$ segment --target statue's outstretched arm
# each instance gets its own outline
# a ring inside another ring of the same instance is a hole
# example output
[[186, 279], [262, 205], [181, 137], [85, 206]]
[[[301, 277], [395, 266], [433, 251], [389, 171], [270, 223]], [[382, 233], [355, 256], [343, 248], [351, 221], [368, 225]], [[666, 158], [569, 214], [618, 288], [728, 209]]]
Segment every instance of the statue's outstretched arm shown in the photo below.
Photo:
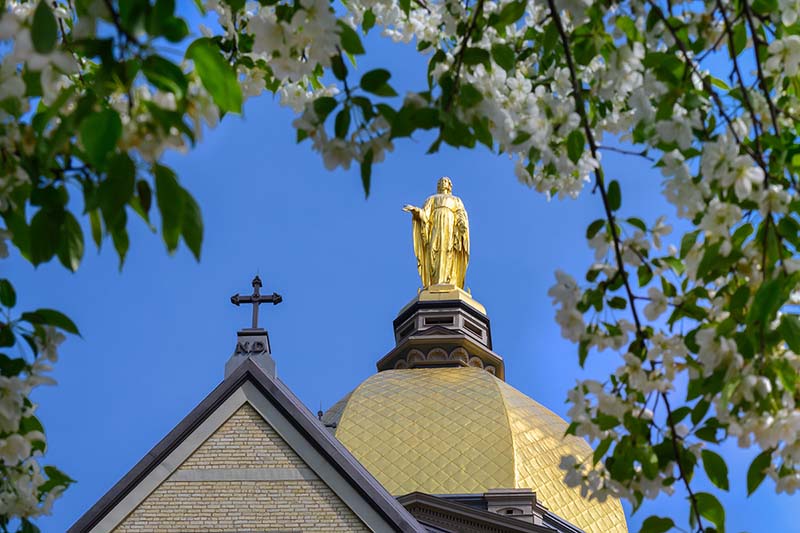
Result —
[[409, 204], [408, 204], [403, 207], [403, 211], [412, 213], [412, 216], [419, 217], [420, 215], [420, 208]]

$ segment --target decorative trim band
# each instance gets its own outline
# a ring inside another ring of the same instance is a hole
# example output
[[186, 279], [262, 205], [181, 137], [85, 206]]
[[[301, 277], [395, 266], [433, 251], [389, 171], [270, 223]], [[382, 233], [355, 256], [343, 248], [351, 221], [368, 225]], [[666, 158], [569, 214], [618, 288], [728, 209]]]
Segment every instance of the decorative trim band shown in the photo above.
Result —
[[283, 481], [316, 480], [320, 478], [309, 468], [264, 468], [246, 469], [224, 468], [208, 468], [206, 469], [184, 469], [176, 471], [168, 480], [173, 481], [195, 482], [208, 481]]

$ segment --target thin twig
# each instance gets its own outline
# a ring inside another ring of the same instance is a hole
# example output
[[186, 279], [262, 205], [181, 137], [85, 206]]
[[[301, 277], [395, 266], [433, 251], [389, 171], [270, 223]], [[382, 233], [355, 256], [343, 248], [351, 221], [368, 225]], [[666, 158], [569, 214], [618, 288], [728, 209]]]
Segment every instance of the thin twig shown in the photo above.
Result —
[[[768, 105], [772, 122], [776, 135], [780, 137], [780, 132], [777, 115], [778, 111], [772, 99], [766, 83], [766, 79], [764, 74], [758, 49], [760, 44], [766, 44], [761, 39], [757, 33], [748, 2], [746, 0], [742, 0], [742, 6], [744, 14], [750, 28], [753, 40], [753, 46], [757, 69], [758, 79], [760, 85]], [[768, 179], [768, 175], [765, 179], [765, 186], [767, 185], [766, 180]]]
[[114, 25], [126, 39], [128, 41], [139, 46], [138, 39], [127, 31], [123, 26], [118, 12], [114, 8], [111, 0], [104, 0], [104, 3], [111, 15]]
[[640, 151], [629, 150], [617, 147], [610, 146], [604, 145], [598, 145], [598, 150], [603, 151], [609, 151], [618, 153], [626, 155], [638, 156], [648, 160], [649, 161], [654, 162], [657, 160], [653, 157], [648, 155], [648, 150], [644, 149]]
[[462, 67], [464, 54], [468, 46], [471, 35], [475, 28], [479, 16], [481, 15], [484, 3], [484, 0], [478, 0], [472, 14], [469, 25], [466, 30], [461, 42], [459, 49], [456, 55], [454, 66], [454, 74], [453, 89], [445, 103], [444, 109], [449, 111], [454, 97], [458, 90], [460, 75], [460, 71]]
[[760, 140], [761, 132], [763, 132], [763, 126], [756, 113], [749, 94], [744, 82], [744, 77], [740, 69], [735, 48], [733, 25], [728, 17], [724, 6], [720, 0], [716, 0], [716, 4], [725, 25], [725, 32], [727, 35], [729, 52], [740, 89], [742, 93], [743, 102], [749, 113], [752, 119], [755, 131], [754, 140], [757, 154], [766, 175], [768, 171], [764, 164], [764, 154]]

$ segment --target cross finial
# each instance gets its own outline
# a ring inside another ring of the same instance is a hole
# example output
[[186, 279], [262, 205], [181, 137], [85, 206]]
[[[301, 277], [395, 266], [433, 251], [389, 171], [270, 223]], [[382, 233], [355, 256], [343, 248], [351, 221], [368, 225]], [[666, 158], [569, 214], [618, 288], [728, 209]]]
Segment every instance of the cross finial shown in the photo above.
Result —
[[231, 297], [231, 302], [238, 307], [242, 303], [249, 303], [253, 305], [252, 318], [252, 329], [258, 329], [258, 310], [261, 303], [271, 303], [275, 305], [282, 302], [282, 296], [275, 292], [270, 295], [261, 295], [260, 290], [262, 283], [259, 276], [257, 274], [252, 282], [253, 289], [253, 294], [249, 296], [240, 296], [238, 293]]

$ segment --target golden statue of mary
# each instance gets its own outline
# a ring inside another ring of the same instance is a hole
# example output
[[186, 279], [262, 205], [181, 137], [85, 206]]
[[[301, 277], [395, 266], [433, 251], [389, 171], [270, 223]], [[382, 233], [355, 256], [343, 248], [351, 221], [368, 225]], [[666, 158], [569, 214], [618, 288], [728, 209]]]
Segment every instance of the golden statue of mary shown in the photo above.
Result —
[[414, 250], [417, 260], [418, 269], [424, 288], [440, 284], [451, 284], [463, 289], [470, 250], [469, 229], [467, 214], [461, 199], [452, 194], [452, 181], [447, 177], [442, 177], [437, 183], [437, 193], [429, 197], [421, 208], [406, 204], [403, 210], [412, 213]]

